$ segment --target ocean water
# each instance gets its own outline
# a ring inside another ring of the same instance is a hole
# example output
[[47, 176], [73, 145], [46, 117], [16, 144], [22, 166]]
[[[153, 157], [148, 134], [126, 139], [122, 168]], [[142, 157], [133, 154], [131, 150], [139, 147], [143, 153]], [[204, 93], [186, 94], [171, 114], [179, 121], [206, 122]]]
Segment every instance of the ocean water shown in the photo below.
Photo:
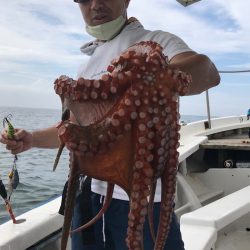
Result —
[[[60, 195], [68, 174], [68, 154], [65, 149], [63, 153], [56, 171], [54, 173], [52, 169], [57, 150], [51, 149], [39, 149], [35, 148], [18, 155], [17, 167], [19, 172], [20, 183], [12, 195], [11, 200], [13, 207], [14, 213], [16, 216], [25, 212], [35, 207], [48, 200]], [[12, 114], [11, 122], [15, 128], [24, 128], [30, 131], [41, 129], [52, 125], [61, 120], [61, 114], [60, 110], [40, 109], [14, 108], [7, 108], [0, 107], [0, 122], [9, 114]], [[0, 144], [0, 176], [7, 188], [8, 178], [8, 174], [12, 166], [14, 156], [8, 152], [3, 144]], [[8, 214], [5, 209], [4, 203], [0, 196], [0, 224], [9, 219]]]
[[[68, 175], [68, 162], [69, 162], [67, 150], [64, 150], [57, 168], [55, 172], [52, 171], [54, 161], [57, 151], [56, 149], [39, 149], [35, 148], [18, 155], [17, 167], [19, 172], [20, 183], [12, 195], [11, 200], [14, 212], [16, 216], [21, 214], [46, 202], [60, 195]], [[0, 122], [9, 114], [12, 114], [11, 122], [15, 128], [22, 128], [31, 131], [42, 129], [57, 123], [61, 118], [61, 110], [25, 108], [0, 107]], [[0, 176], [7, 188], [8, 179], [8, 175], [13, 163], [14, 156], [8, 152], [3, 144], [0, 144]], [[8, 213], [6, 212], [3, 200], [0, 197], [0, 224], [1, 224], [9, 219]], [[201, 120], [205, 118], [204, 116], [182, 115], [180, 120], [184, 121], [187, 123], [194, 121]]]

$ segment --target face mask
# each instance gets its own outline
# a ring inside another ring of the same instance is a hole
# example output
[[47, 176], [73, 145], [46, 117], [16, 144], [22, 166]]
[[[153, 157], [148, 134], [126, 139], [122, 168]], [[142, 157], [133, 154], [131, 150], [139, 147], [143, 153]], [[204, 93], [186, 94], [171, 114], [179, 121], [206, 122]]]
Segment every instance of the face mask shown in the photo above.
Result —
[[103, 40], [109, 40], [113, 38], [117, 35], [124, 25], [126, 21], [126, 19], [121, 15], [116, 19], [106, 23], [94, 26], [92, 26], [86, 25], [86, 32], [90, 35], [98, 39]]

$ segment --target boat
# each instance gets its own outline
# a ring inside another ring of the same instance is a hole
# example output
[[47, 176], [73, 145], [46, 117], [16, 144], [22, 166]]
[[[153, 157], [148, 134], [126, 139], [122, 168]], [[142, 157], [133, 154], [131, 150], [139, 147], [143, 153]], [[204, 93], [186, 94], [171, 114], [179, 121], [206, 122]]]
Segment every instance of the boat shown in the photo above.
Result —
[[[248, 250], [250, 245], [250, 194], [250, 122], [245, 115], [215, 118], [211, 119], [208, 103], [208, 119], [190, 123], [181, 122], [179, 154], [179, 169], [177, 177], [177, 185], [175, 203], [175, 212], [180, 222], [181, 231], [186, 250]], [[53, 250], [60, 249], [60, 244], [63, 216], [58, 213], [61, 202], [60, 196], [17, 217], [17, 224], [8, 221], [0, 226], [0, 250]], [[198, 1], [186, 0], [176, 0], [185, 6]], [[71, 249], [69, 239], [67, 250]]]
[[180, 151], [180, 163], [178, 176], [177, 195], [177, 205], [176, 212], [180, 220], [181, 231], [186, 250], [245, 250], [249, 249], [250, 241], [250, 199], [249, 195], [250, 189], [250, 139], [249, 137], [250, 121], [244, 116], [230, 117], [211, 119], [211, 128], [208, 128], [208, 121], [203, 121], [182, 126], [179, 152]]
[[[249, 249], [250, 241], [250, 147], [250, 139], [248, 135], [250, 127], [250, 122], [247, 117], [242, 115], [199, 121], [182, 125], [180, 132], [181, 136], [179, 149], [179, 166], [176, 196], [176, 206], [175, 211], [180, 221], [181, 230], [186, 250], [227, 250], [231, 249], [244, 250]], [[16, 217], [20, 223], [14, 224], [10, 220], [0, 226], [0, 250], [19, 250], [32, 249], [51, 250], [60, 249], [60, 240], [63, 217], [57, 213], [60, 206], [61, 196], [53, 200]], [[70, 240], [67, 249], [70, 250]]]

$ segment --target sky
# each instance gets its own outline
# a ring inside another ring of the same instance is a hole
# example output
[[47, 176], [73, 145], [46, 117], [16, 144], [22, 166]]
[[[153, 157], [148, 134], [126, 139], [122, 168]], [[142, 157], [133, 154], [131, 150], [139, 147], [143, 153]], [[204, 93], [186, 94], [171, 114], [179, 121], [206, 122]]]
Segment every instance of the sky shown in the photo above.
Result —
[[[81, 45], [93, 39], [86, 33], [84, 23], [78, 5], [71, 0], [13, 0], [9, 1], [0, 0], [0, 107], [6, 106], [59, 109], [61, 105], [59, 98], [54, 92], [53, 85], [55, 79], [61, 75], [68, 75], [74, 78], [80, 65], [87, 63], [88, 57], [81, 54], [79, 49]], [[141, 21], [146, 29], [167, 31], [175, 34], [182, 38], [194, 51], [209, 56], [219, 70], [250, 70], [250, 33], [249, 0], [202, 0], [188, 7], [184, 7], [175, 0], [132, 0], [128, 9], [128, 16], [134, 16]], [[240, 74], [221, 74], [221, 81], [220, 85], [209, 90], [210, 111], [212, 116], [219, 116], [244, 115], [250, 107], [250, 73], [242, 73]], [[180, 113], [187, 115], [206, 115], [206, 93], [187, 97], [181, 97], [180, 106]]]

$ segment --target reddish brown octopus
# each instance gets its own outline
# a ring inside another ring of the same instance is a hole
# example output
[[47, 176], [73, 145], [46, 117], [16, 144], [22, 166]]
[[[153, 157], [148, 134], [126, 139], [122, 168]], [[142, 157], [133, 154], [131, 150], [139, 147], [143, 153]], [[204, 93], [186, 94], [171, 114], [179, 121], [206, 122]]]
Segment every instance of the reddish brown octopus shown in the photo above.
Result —
[[[64, 110], [70, 110], [74, 115], [77, 121], [71, 121], [66, 115], [58, 127], [58, 132], [62, 148], [65, 143], [70, 142], [77, 144], [81, 154], [71, 153], [69, 183], [67, 197], [61, 249], [66, 249], [67, 240], [69, 235], [75, 197], [79, 176], [81, 174], [108, 182], [107, 194], [102, 210], [91, 222], [81, 228], [85, 228], [101, 217], [111, 201], [114, 185], [118, 185], [124, 189], [128, 195], [130, 203], [130, 210], [128, 216], [128, 225], [126, 243], [129, 250], [143, 250], [143, 226], [147, 214], [152, 236], [155, 241], [154, 250], [162, 250], [168, 234], [173, 208], [178, 160], [179, 130], [178, 95], [185, 95], [192, 77], [180, 71], [169, 68], [167, 59], [164, 55], [160, 45], [151, 41], [137, 43], [130, 47], [117, 58], [113, 60], [107, 69], [107, 73], [97, 80], [90, 80], [81, 78], [77, 80], [64, 76], [59, 77], [55, 82], [55, 91], [61, 97]], [[160, 216], [156, 238], [153, 229], [153, 205], [156, 183], [160, 177], [162, 186]], [[93, 105], [97, 111], [97, 116], [89, 123], [84, 122], [84, 110], [89, 104]]]

